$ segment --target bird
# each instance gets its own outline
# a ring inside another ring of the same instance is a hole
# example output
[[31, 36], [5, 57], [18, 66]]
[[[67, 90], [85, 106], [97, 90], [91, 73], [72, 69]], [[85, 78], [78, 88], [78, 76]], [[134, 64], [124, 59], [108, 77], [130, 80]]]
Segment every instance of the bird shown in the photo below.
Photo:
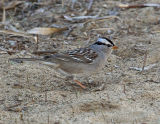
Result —
[[[30, 61], [41, 61], [43, 64], [48, 65], [67, 77], [73, 77], [74, 79], [74, 76], [80, 74], [91, 75], [96, 72], [103, 68], [105, 64], [107, 59], [110, 55], [112, 51], [113, 50], [118, 48], [109, 38], [103, 37], [99, 37], [96, 42], [88, 46], [62, 52], [58, 52], [54, 54], [45, 55], [41, 57], [29, 58], [12, 58], [8, 60], [17, 62]], [[86, 88], [80, 81], [76, 80], [73, 80], [84, 89]]]

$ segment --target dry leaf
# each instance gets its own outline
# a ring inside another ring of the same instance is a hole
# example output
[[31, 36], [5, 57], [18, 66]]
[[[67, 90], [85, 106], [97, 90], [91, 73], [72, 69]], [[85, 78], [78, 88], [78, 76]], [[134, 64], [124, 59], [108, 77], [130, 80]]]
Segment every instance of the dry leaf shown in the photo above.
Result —
[[18, 5], [24, 2], [22, 1], [13, 1], [5, 5], [0, 3], [2, 6], [0, 6], [0, 10], [1, 9], [5, 8], [5, 10], [12, 9], [16, 7]]
[[32, 34], [36, 34], [45, 35], [49, 35], [54, 33], [58, 33], [64, 31], [68, 29], [68, 27], [62, 28], [46, 28], [36, 27], [38, 28], [34, 28], [32, 29], [27, 31], [27, 33]]

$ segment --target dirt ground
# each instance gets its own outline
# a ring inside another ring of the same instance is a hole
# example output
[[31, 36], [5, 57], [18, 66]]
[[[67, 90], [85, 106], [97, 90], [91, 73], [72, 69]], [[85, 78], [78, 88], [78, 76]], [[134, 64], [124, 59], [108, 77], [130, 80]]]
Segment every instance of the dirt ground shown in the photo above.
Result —
[[[139, 8], [130, 8], [128, 9], [116, 7], [121, 3], [136, 4], [151, 3], [158, 3], [160, 0], [125, 0], [121, 1], [113, 0], [94, 0], [92, 6], [88, 11], [89, 1], [85, 0], [77, 0], [74, 4], [74, 0], [50, 0], [46, 1], [40, 0], [27, 0], [20, 4], [6, 10], [6, 22], [0, 24], [0, 111], [0, 124], [73, 124], [148, 124], [160, 124], [160, 27], [160, 8], [153, 7]], [[90, 77], [80, 77], [80, 81], [87, 87], [87, 90], [83, 90], [72, 81], [68, 81], [53, 69], [40, 63], [28, 62], [20, 63], [16, 63], [8, 61], [9, 58], [20, 57], [32, 57], [37, 45], [33, 39], [21, 36], [10, 34], [2, 33], [2, 30], [11, 30], [26, 31], [36, 27], [70, 27], [70, 30], [46, 36], [39, 35], [39, 39], [38, 50], [54, 50], [63, 51], [85, 46], [94, 42], [98, 36], [104, 36], [112, 39], [119, 49], [113, 52], [105, 66], [100, 72]], [[64, 16], [72, 17], [95, 16], [100, 17], [110, 16], [110, 18], [101, 20], [93, 18], [91, 19], [68, 20]], [[4, 19], [2, 8], [0, 11], [0, 20]], [[144, 71], [141, 70], [144, 64], [145, 66]], [[7, 4], [13, 1], [6, 1]]]

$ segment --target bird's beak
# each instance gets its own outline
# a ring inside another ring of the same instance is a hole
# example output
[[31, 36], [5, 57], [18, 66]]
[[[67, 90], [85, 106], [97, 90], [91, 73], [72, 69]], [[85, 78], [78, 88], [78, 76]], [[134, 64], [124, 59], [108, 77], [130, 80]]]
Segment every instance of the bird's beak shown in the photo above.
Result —
[[117, 46], [113, 46], [112, 49], [115, 50], [119, 48]]

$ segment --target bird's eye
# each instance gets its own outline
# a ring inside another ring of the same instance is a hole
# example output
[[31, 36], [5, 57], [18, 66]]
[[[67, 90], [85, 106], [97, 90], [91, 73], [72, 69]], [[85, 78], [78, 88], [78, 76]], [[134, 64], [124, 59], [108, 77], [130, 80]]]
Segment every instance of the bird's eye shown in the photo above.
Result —
[[52, 57], [48, 55], [47, 55], [43, 57], [45, 58], [43, 59], [48, 59]]
[[97, 42], [94, 44], [101, 45], [106, 45], [106, 44], [101, 42]]
[[112, 45], [110, 44], [105, 44], [109, 47], [112, 47]]

